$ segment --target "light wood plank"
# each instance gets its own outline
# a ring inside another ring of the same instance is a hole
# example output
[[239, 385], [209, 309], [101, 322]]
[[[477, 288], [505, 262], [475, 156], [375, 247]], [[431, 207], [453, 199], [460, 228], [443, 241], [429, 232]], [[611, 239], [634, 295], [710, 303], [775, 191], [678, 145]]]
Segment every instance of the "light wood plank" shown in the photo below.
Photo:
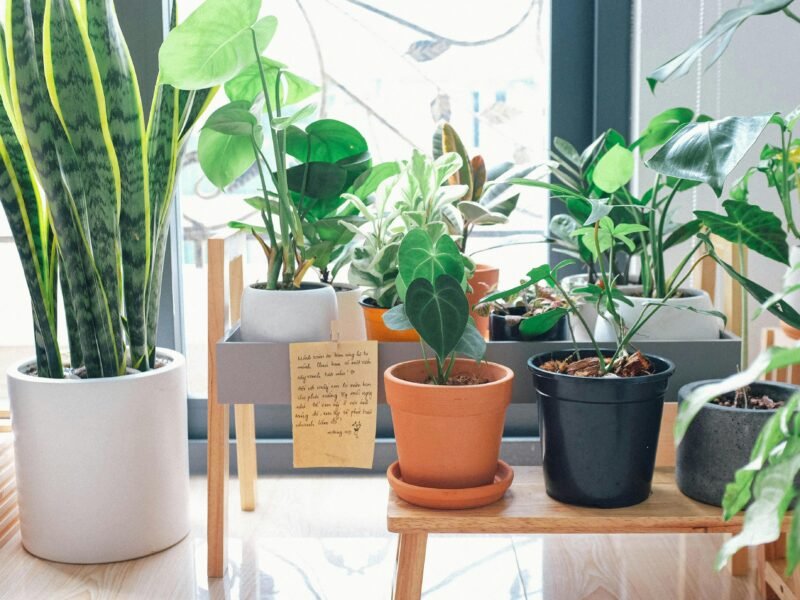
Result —
[[695, 287], [705, 291], [709, 294], [713, 305], [716, 294], [716, 284], [717, 274], [716, 263], [709, 257], [705, 257], [700, 263], [693, 275], [695, 278]]
[[[723, 311], [728, 318], [727, 323], [728, 329], [737, 335], [741, 335], [741, 328], [743, 307], [741, 293], [741, 286], [726, 274], [723, 274], [722, 299]], [[742, 266], [737, 247], [732, 243], [717, 236], [712, 236], [713, 242], [718, 255], [732, 266], [737, 272], [741, 272]], [[744, 248], [744, 261], [748, 261], [747, 248]]]
[[664, 403], [656, 457], [656, 467], [674, 467], [676, 463], [676, 452], [673, 429], [678, 410], [678, 404], [674, 402]]
[[395, 532], [461, 533], [582, 533], [721, 532], [741, 530], [743, 518], [740, 514], [727, 522], [722, 520], [720, 509], [691, 500], [680, 492], [675, 483], [673, 470], [668, 468], [656, 468], [653, 483], [653, 493], [648, 500], [635, 506], [615, 509], [598, 509], [572, 506], [560, 503], [547, 496], [541, 467], [516, 467], [514, 484], [501, 501], [486, 507], [455, 511], [437, 511], [411, 505], [390, 492], [387, 514], [388, 530]]
[[237, 466], [240, 489], [241, 509], [247, 511], [255, 510], [257, 502], [256, 490], [257, 472], [257, 462], [255, 424], [255, 407], [251, 404], [236, 404], [234, 408], [236, 438]]
[[398, 555], [393, 597], [394, 600], [417, 600], [421, 597], [427, 539], [427, 533], [404, 533], [399, 536], [398, 545]]

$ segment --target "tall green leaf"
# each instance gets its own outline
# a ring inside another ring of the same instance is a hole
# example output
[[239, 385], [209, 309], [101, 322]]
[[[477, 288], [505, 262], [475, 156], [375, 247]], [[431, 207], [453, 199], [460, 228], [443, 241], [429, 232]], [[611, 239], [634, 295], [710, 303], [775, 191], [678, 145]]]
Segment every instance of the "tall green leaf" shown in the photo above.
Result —
[[449, 354], [454, 350], [461, 339], [469, 319], [469, 306], [461, 284], [451, 276], [446, 274], [438, 277], [434, 284], [423, 278], [413, 280], [407, 290], [405, 303], [407, 317], [422, 339], [433, 349], [440, 361], [444, 361]]

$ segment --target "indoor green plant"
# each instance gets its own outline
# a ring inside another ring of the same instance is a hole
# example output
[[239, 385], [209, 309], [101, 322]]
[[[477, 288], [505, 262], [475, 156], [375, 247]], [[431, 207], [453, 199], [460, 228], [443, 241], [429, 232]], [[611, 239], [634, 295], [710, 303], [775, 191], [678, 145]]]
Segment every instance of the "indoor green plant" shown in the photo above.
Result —
[[[314, 133], [329, 132], [332, 124], [338, 133], [347, 126], [338, 122], [316, 122], [304, 131], [296, 125], [315, 113], [314, 104], [307, 104], [286, 115], [285, 107], [307, 98], [317, 88], [297, 83], [302, 80], [286, 71], [283, 65], [261, 56], [276, 31], [277, 20], [270, 16], [259, 18], [260, 0], [207, 1], [168, 35], [158, 54], [163, 80], [180, 89], [191, 90], [224, 83], [229, 101], [211, 114], [203, 127], [198, 144], [198, 155], [204, 174], [222, 188], [255, 164], [260, 179], [262, 196], [250, 201], [261, 211], [263, 234], [256, 236], [268, 260], [265, 281], [246, 286], [242, 297], [241, 338], [248, 341], [295, 342], [331, 339], [331, 323], [337, 320], [338, 313], [334, 289], [327, 284], [303, 282], [304, 277], [315, 262], [306, 252], [302, 215], [306, 190], [316, 194], [331, 183], [326, 179], [311, 176], [312, 169], [321, 173], [323, 167], [309, 160], [321, 156], [332, 158], [332, 147], [343, 152], [342, 159], [359, 168], [370, 159], [361, 152], [361, 140], [340, 146]], [[238, 25], [226, 36], [210, 34], [214, 23], [235, 20]], [[289, 166], [291, 155], [303, 156], [310, 168]], [[347, 176], [346, 168], [326, 168], [326, 175]], [[269, 141], [269, 153], [262, 149], [265, 139]], [[262, 114], [266, 112], [266, 124], [262, 126]]]
[[[448, 498], [458, 502], [450, 508], [465, 508], [487, 502], [486, 497], [477, 502], [468, 490], [491, 485], [498, 471], [498, 459], [506, 408], [510, 402], [513, 378], [512, 370], [497, 364], [482, 362], [486, 345], [470, 316], [466, 292], [466, 273], [463, 258], [455, 242], [441, 230], [434, 236], [422, 227], [409, 231], [399, 246], [399, 277], [408, 282], [403, 301], [384, 316], [388, 326], [400, 329], [411, 327], [418, 332], [421, 339], [423, 358], [394, 365], [386, 370], [384, 376], [387, 401], [391, 408], [399, 459], [399, 476], [390, 468], [390, 481], [403, 498], [409, 486], [428, 489], [431, 507]], [[497, 493], [491, 500], [499, 498], [511, 482], [511, 470], [505, 470], [509, 475], [496, 487]], [[463, 490], [461, 495], [442, 492], [445, 488]], [[426, 358], [425, 344], [434, 352], [431, 359]], [[412, 501], [419, 502], [419, 497], [409, 496]]]
[[[213, 87], [183, 93], [161, 81], [157, 84], [147, 126], [132, 63], [111, 2], [87, 0], [79, 13], [74, 3], [64, 0], [8, 0], [5, 27], [6, 53], [0, 61], [0, 157], [2, 161], [1, 198], [25, 273], [33, 311], [36, 358], [8, 370], [15, 433], [17, 477], [23, 545], [32, 553], [57, 561], [90, 563], [129, 559], [169, 547], [188, 533], [188, 467], [185, 366], [182, 355], [155, 347], [161, 280], [176, 170], [186, 138], [212, 96]], [[57, 343], [57, 292], [62, 289], [69, 334], [69, 360], [62, 359]]]
[[[487, 316], [490, 322], [489, 331], [491, 341], [546, 341], [567, 339], [567, 323], [569, 311], [565, 301], [549, 287], [535, 284], [522, 290], [516, 291], [508, 296], [474, 306], [473, 312]], [[547, 315], [547, 318], [533, 319], [540, 315]]]

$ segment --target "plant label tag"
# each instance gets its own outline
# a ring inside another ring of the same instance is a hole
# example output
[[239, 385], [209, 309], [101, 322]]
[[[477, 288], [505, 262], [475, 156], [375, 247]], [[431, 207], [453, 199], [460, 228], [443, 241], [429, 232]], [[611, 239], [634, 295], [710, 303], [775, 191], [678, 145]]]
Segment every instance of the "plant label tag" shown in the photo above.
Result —
[[290, 343], [291, 400], [294, 458], [294, 468], [331, 467], [372, 468], [375, 442], [378, 387], [378, 347], [376, 341], [345, 341], [338, 342]]

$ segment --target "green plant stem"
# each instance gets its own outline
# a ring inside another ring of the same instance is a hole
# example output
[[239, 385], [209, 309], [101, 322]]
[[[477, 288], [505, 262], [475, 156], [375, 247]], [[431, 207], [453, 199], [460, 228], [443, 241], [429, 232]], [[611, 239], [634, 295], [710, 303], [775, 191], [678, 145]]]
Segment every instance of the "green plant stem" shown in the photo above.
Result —
[[[652, 275], [650, 261], [650, 257], [647, 251], [647, 243], [644, 232], [638, 232], [639, 241], [642, 249], [641, 254], [641, 278], [643, 290], [643, 296], [648, 297], [652, 290]], [[628, 207], [628, 211], [633, 217], [637, 225], [643, 225], [642, 220], [638, 209], [634, 207]], [[622, 188], [626, 201], [630, 204], [635, 204], [627, 189], [623, 186]]]
[[674, 282], [680, 274], [688, 262], [704, 242], [700, 239], [693, 247], [689, 253], [687, 253], [670, 276], [666, 283], [666, 288], [668, 292], [672, 289]]
[[[741, 344], [740, 369], [743, 370], [747, 368], [749, 363], [749, 317], [748, 294], [744, 286], [739, 285], [740, 289], [741, 307]], [[740, 265], [740, 272], [744, 278], [748, 277], [747, 259], [744, 244], [739, 243], [737, 246]]]
[[[569, 306], [572, 313], [575, 314], [583, 326], [589, 337], [601, 364], [601, 369], [605, 368], [603, 356], [600, 348], [595, 339], [593, 333], [589, 328], [578, 307], [560, 283], [554, 279], [553, 283], [556, 288]], [[578, 351], [577, 345], [573, 334], [573, 341], [575, 344], [575, 350]]]
[[797, 15], [787, 7], [786, 6], [783, 10], [784, 14], [790, 18], [791, 19], [799, 23], [800, 23], [800, 17]]
[[781, 128], [781, 185], [776, 187], [778, 191], [788, 225], [793, 234], [796, 238], [800, 238], [800, 233], [794, 221], [792, 208], [791, 193], [789, 186], [789, 175], [788, 171], [789, 153], [789, 145], [786, 139], [785, 131]]
[[[665, 279], [665, 269], [663, 245], [664, 233], [665, 226], [668, 216], [668, 211], [682, 181], [683, 180], [679, 179], [664, 202], [659, 218], [657, 236], [651, 229], [651, 235], [658, 248], [657, 252], [654, 256], [654, 261], [656, 261], [657, 279], [658, 290], [659, 297], [667, 293], [667, 289]], [[652, 211], [655, 215], [656, 210], [656, 206], [654, 202]]]

